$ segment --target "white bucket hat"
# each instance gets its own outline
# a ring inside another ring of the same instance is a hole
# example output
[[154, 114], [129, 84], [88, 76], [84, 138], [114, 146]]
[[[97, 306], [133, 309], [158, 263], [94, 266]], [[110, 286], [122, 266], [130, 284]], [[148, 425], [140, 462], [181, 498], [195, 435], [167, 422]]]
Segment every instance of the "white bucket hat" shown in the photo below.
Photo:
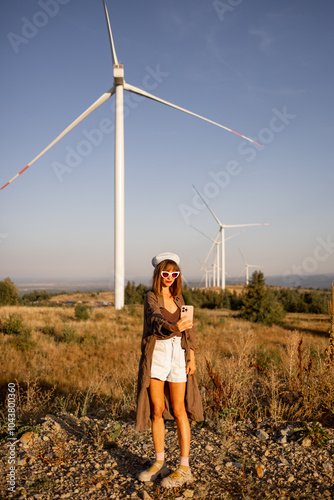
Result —
[[170, 260], [174, 261], [178, 266], [180, 262], [180, 259], [178, 255], [174, 253], [168, 252], [164, 252], [166, 253], [161, 253], [152, 258], [152, 263], [153, 267], [155, 267], [161, 262], [164, 260]]

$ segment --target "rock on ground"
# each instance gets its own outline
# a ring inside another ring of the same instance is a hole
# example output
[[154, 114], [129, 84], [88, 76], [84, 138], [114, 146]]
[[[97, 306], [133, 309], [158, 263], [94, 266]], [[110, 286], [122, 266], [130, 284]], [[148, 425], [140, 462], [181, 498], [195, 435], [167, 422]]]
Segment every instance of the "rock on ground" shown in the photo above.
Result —
[[[55, 500], [69, 498], [73, 500], [134, 499], [227, 499], [264, 500], [278, 499], [334, 500], [334, 432], [328, 429], [332, 438], [325, 447], [318, 448], [309, 443], [299, 445], [294, 429], [301, 423], [264, 421], [260, 422], [209, 422], [203, 427], [191, 425], [191, 466], [195, 481], [175, 490], [167, 490], [160, 487], [159, 482], [142, 484], [136, 478], [136, 474], [147, 467], [154, 454], [151, 432], [135, 433], [133, 422], [119, 422], [87, 416], [80, 418], [70, 414], [46, 415], [39, 427], [39, 434], [29, 431], [15, 441], [6, 439], [0, 444], [1, 463], [0, 498]], [[166, 421], [166, 452], [167, 464], [172, 468], [177, 465], [179, 457], [175, 421]], [[9, 461], [15, 453], [15, 469], [9, 477]], [[8, 489], [11, 478], [15, 484], [15, 489], [12, 493]]]

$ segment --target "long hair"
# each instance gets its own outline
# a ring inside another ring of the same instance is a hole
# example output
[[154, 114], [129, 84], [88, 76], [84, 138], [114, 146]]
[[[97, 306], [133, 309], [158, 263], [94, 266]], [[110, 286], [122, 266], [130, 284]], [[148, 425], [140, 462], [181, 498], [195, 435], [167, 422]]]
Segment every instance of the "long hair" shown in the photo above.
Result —
[[166, 259], [159, 263], [155, 268], [153, 276], [153, 282], [152, 287], [153, 291], [157, 296], [161, 296], [162, 294], [161, 276], [161, 272], [167, 269], [167, 267], [172, 267], [172, 271], [179, 271], [180, 273], [177, 279], [175, 279], [173, 283], [170, 287], [170, 291], [173, 297], [181, 295], [183, 287], [182, 284], [182, 280], [181, 271], [178, 265], [172, 260]]

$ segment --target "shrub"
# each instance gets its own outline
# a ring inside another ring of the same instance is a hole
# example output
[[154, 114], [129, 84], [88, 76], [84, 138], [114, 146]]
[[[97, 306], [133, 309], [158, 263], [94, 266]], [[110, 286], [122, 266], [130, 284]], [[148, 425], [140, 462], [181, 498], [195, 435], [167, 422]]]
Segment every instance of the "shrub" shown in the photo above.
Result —
[[26, 329], [19, 334], [11, 337], [9, 341], [12, 346], [16, 349], [20, 351], [26, 351], [35, 348], [36, 344], [31, 338], [31, 331], [28, 329]]
[[65, 343], [80, 342], [80, 339], [75, 329], [75, 328], [66, 325], [62, 332], [61, 331], [60, 341]]
[[202, 307], [203, 299], [203, 292], [199, 290], [193, 290], [186, 288], [184, 288], [182, 294], [186, 304], [189, 305], [193, 305], [195, 308]]
[[243, 294], [238, 295], [235, 290], [234, 290], [230, 298], [231, 310], [236, 311], [236, 310], [240, 310], [243, 304]]
[[302, 427], [294, 429], [298, 436], [297, 441], [298, 443], [302, 443], [305, 438], [310, 439], [311, 443], [317, 447], [325, 446], [330, 438], [330, 436], [326, 429], [318, 422], [310, 422], [312, 423], [304, 424]]
[[304, 292], [302, 295], [302, 299], [306, 306], [306, 312], [313, 314], [327, 314], [328, 306], [328, 294], [313, 291], [311, 292]]
[[212, 309], [221, 308], [221, 304], [222, 304], [221, 300], [221, 296], [217, 293], [213, 291], [207, 290], [203, 296], [201, 307], [203, 308]]
[[147, 292], [148, 292], [149, 288], [144, 285], [140, 284], [136, 287], [134, 282], [130, 283], [131, 282], [128, 282], [125, 289], [125, 303], [126, 305], [139, 303], [137, 304], [143, 304], [144, 302], [144, 297]]
[[243, 305], [241, 311], [241, 316], [242, 318], [252, 322], [258, 322], [270, 325], [274, 323], [280, 323], [284, 317], [285, 313], [283, 307], [271, 290], [266, 289], [265, 284], [265, 279], [263, 273], [260, 271], [255, 271], [252, 276], [249, 285], [247, 285], [247, 292], [243, 299]]
[[15, 314], [10, 314], [7, 320], [0, 324], [0, 331], [5, 334], [8, 335], [18, 335], [25, 332], [27, 330], [24, 325], [23, 320], [21, 315]]
[[0, 281], [0, 305], [16, 305], [19, 301], [19, 292], [17, 288], [14, 283], [10, 280], [9, 276], [6, 280]]
[[45, 292], [47, 291], [41, 290], [43, 291], [35, 290], [34, 291], [23, 295], [21, 299], [25, 302], [36, 302], [41, 301], [48, 300], [51, 298], [52, 294]]
[[293, 289], [286, 288], [275, 291], [275, 295], [282, 304], [285, 311], [290, 312], [317, 314], [326, 314], [329, 295], [328, 292], [312, 291], [308, 291], [302, 292], [298, 289]]
[[300, 304], [299, 306], [300, 300], [300, 292], [296, 290], [287, 288], [286, 288], [278, 290], [275, 294], [283, 306], [285, 311], [293, 313], [298, 312], [303, 312], [299, 310]]
[[93, 319], [97, 321], [101, 321], [102, 320], [106, 318], [104, 317], [106, 317], [104, 313], [98, 312], [96, 312]]
[[286, 314], [282, 305], [277, 299], [271, 290], [267, 290], [267, 292], [262, 302], [261, 307], [259, 313], [258, 321], [263, 323], [267, 325], [277, 324], [281, 324], [283, 319]]
[[206, 366], [209, 377], [209, 382], [202, 385], [206, 389], [208, 397], [207, 403], [212, 412], [212, 417], [222, 416], [226, 414], [226, 410], [230, 408], [230, 405], [233, 393], [233, 387], [231, 383], [222, 377], [219, 373], [214, 371], [210, 361], [206, 359]]
[[89, 319], [90, 313], [89, 308], [84, 304], [77, 304], [75, 308], [75, 315], [76, 319], [85, 321]]
[[6, 321], [0, 324], [0, 331], [5, 334], [10, 336], [9, 343], [17, 349], [23, 351], [30, 349], [35, 347], [36, 343], [32, 341], [31, 336], [31, 330], [24, 325], [21, 315], [15, 314], [11, 314]]
[[56, 337], [56, 331], [54, 325], [50, 325], [48, 324], [43, 327], [42, 326], [41, 332], [46, 335], [48, 335], [52, 337]]
[[234, 297], [229, 291], [225, 290], [221, 291], [209, 290], [192, 290], [185, 288], [183, 291], [183, 296], [185, 301], [187, 305], [192, 305], [198, 308], [206, 308], [211, 309], [224, 308], [231, 309], [232, 307], [231, 301]]

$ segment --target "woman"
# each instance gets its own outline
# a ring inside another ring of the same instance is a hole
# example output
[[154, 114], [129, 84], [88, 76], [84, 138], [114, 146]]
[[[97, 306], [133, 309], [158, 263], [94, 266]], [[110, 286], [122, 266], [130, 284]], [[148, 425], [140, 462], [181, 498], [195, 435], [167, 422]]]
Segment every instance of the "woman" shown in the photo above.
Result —
[[[153, 481], [160, 476], [164, 477], [160, 485], [169, 488], [178, 487], [193, 480], [189, 465], [190, 439], [190, 427], [188, 417], [196, 421], [204, 420], [200, 395], [194, 374], [196, 369], [195, 358], [195, 332], [191, 321], [185, 317], [180, 318], [180, 310], [184, 302], [182, 295], [182, 280], [179, 265], [179, 258], [176, 254], [164, 253], [153, 258], [152, 263], [155, 268], [153, 278], [153, 289], [146, 294], [144, 302], [144, 324], [139, 369], [137, 395], [137, 413], [136, 430], [145, 430], [152, 427], [153, 440], [155, 451], [155, 462], [149, 469], [140, 473], [138, 479], [142, 481]], [[167, 477], [168, 471], [165, 460], [164, 445], [165, 427], [163, 418], [175, 418], [176, 422], [180, 452], [180, 462], [178, 468]]]

